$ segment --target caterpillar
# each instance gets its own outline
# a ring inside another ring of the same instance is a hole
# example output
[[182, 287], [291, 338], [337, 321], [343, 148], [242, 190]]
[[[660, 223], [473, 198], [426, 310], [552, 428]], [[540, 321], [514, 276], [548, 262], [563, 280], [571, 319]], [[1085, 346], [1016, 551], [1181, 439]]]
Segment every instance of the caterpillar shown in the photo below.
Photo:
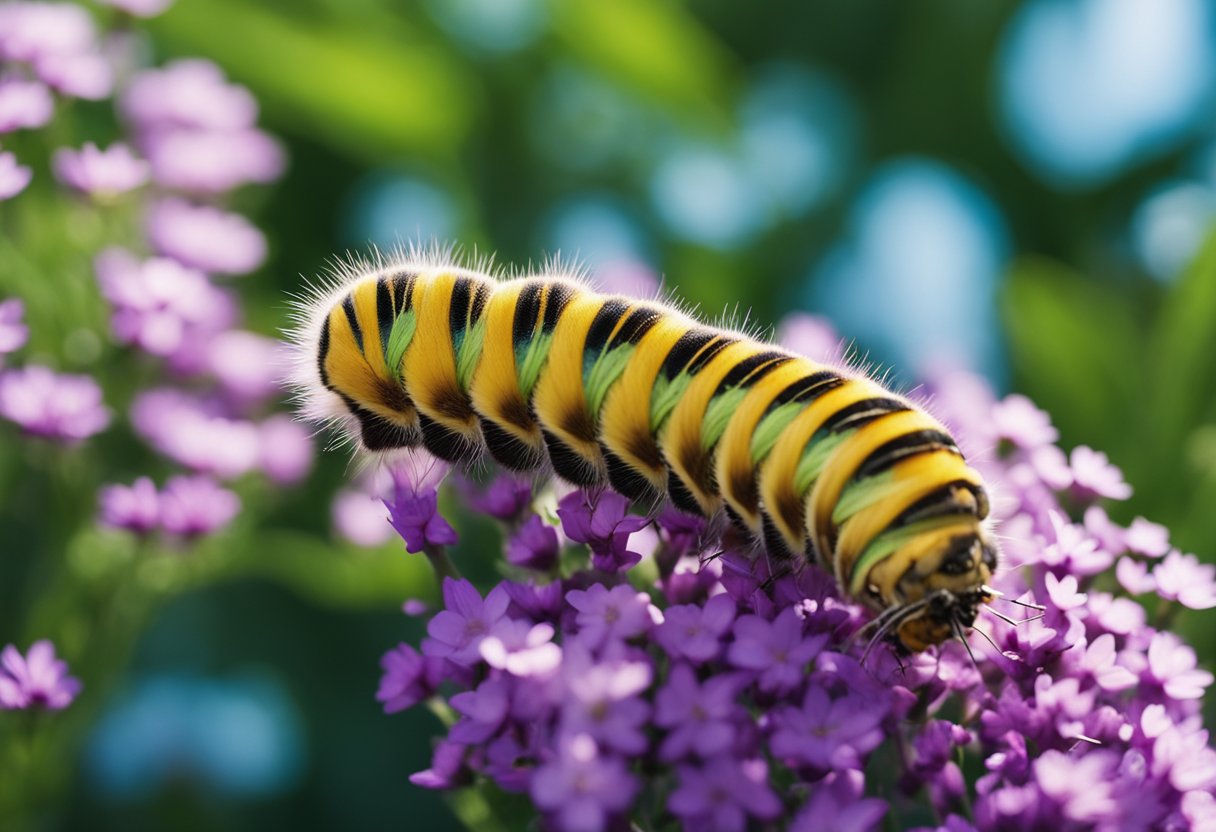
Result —
[[295, 333], [296, 382], [311, 417], [333, 419], [361, 448], [375, 453], [421, 445], [439, 458], [460, 463], [486, 452], [503, 467], [520, 473], [545, 469], [580, 487], [605, 485], [634, 500], [668, 500], [682, 511], [709, 517], [724, 516], [776, 559], [817, 561], [830, 571], [846, 594], [875, 612], [877, 631], [912, 653], [964, 634], [982, 606], [999, 595], [987, 585], [997, 561], [996, 545], [984, 525], [990, 506], [981, 477], [967, 462], [948, 430], [921, 407], [857, 370], [824, 365], [738, 332], [705, 324], [664, 302], [596, 293], [584, 282], [557, 272], [502, 279], [414, 252], [340, 267], [331, 280], [302, 301]]

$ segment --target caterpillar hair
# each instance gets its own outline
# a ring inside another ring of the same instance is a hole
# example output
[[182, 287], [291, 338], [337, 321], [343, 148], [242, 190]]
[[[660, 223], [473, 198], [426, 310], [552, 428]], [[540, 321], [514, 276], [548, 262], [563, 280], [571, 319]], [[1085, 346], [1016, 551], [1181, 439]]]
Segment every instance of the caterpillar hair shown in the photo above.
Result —
[[487, 453], [505, 468], [522, 472], [547, 470], [580, 487], [605, 485], [634, 500], [667, 500], [684, 511], [712, 518], [723, 515], [777, 560], [815, 559], [834, 574], [843, 591], [878, 614], [881, 632], [915, 653], [971, 627], [980, 608], [996, 596], [987, 585], [996, 563], [996, 543], [984, 524], [990, 507], [983, 483], [945, 427], [919, 406], [859, 371], [822, 364], [737, 332], [704, 324], [661, 301], [601, 294], [555, 267], [537, 275], [500, 278], [452, 263], [449, 257], [412, 251], [370, 262], [352, 260], [301, 301], [296, 332], [296, 382], [309, 416], [336, 421], [341, 432], [368, 452], [423, 446], [440, 459], [465, 463]]

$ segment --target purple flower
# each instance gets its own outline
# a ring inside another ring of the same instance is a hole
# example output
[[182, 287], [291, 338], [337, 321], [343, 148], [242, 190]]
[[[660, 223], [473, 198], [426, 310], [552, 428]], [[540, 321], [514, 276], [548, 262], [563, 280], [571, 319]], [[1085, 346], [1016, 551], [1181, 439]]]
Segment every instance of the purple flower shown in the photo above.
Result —
[[111, 200], [121, 194], [139, 187], [146, 183], [149, 177], [149, 163], [135, 157], [125, 144], [115, 143], [103, 151], [90, 141], [79, 151], [63, 148], [56, 151], [53, 157], [53, 166], [57, 178], [66, 185], [100, 200]]
[[421, 450], [412, 450], [405, 455], [396, 458], [381, 472], [387, 475], [390, 484], [378, 486], [379, 491], [387, 494], [381, 498], [389, 513], [389, 521], [405, 542], [407, 551], [414, 554], [423, 551], [429, 546], [443, 547], [457, 542], [457, 533], [438, 512], [438, 487], [451, 468], [446, 463]]
[[1020, 449], [1031, 450], [1054, 443], [1058, 438], [1058, 432], [1051, 423], [1049, 415], [1035, 406], [1027, 397], [1015, 394], [1007, 397], [992, 407], [991, 414], [994, 429], [998, 438], [1009, 442]]
[[32, 644], [24, 658], [14, 645], [8, 644], [0, 654], [0, 709], [32, 709], [61, 710], [71, 704], [81, 689], [80, 681], [67, 675], [68, 669], [66, 662], [57, 659], [53, 644], [47, 640], [40, 640]]
[[610, 819], [628, 809], [632, 805], [639, 784], [629, 773], [624, 763], [617, 758], [601, 756], [594, 740], [585, 734], [568, 738], [562, 743], [558, 757], [537, 769], [532, 778], [530, 793], [537, 807], [550, 815], [557, 829], [566, 832], [600, 832], [608, 828]]
[[265, 238], [259, 230], [240, 215], [224, 212], [210, 206], [194, 205], [179, 198], [165, 198], [154, 204], [148, 218], [147, 229], [149, 241], [156, 251], [205, 272], [233, 275], [245, 274], [258, 268], [266, 258], [267, 248]]
[[23, 323], [24, 305], [20, 299], [9, 299], [0, 302], [0, 356], [13, 352], [22, 347], [27, 341], [29, 332], [28, 327]]
[[[831, 773], [816, 785], [804, 807], [795, 818], [790, 828], [791, 832], [815, 832], [828, 829], [838, 832], [868, 832], [876, 827], [887, 813], [886, 803], [880, 799], [862, 797], [864, 789], [864, 778], [860, 771], [849, 770]], [[955, 828], [947, 826], [952, 832]]]
[[462, 579], [445, 578], [443, 584], [444, 610], [439, 612], [428, 624], [427, 631], [429, 638], [422, 643], [424, 655], [445, 658], [461, 666], [471, 666], [481, 661], [480, 648], [482, 640], [493, 632], [504, 619], [510, 600], [505, 589], [498, 585], [488, 593], [484, 600], [471, 583]]
[[393, 536], [393, 530], [385, 515], [382, 501], [365, 493], [352, 490], [343, 490], [336, 495], [331, 506], [331, 516], [333, 527], [342, 537], [359, 546], [374, 547], [385, 543]]
[[509, 684], [507, 678], [493, 677], [482, 682], [476, 690], [463, 692], [453, 695], [450, 700], [451, 707], [462, 715], [462, 719], [450, 730], [449, 739], [454, 742], [465, 744], [482, 743], [498, 733], [507, 717], [509, 706]]
[[389, 513], [389, 522], [406, 543], [407, 552], [416, 553], [424, 551], [429, 546], [442, 546], [456, 544], [457, 533], [438, 512], [438, 495], [434, 489], [417, 494], [406, 488], [397, 488], [392, 499], [382, 500]]
[[39, 78], [64, 95], [89, 100], [100, 100], [108, 97], [113, 90], [114, 76], [113, 69], [105, 56], [97, 52], [85, 52], [74, 54], [50, 54], [38, 58], [35, 65]]
[[30, 168], [19, 164], [13, 153], [9, 152], [0, 152], [0, 200], [6, 200], [20, 193], [29, 183], [32, 177], [32, 172]]
[[736, 700], [741, 686], [739, 679], [729, 675], [712, 676], [700, 685], [691, 667], [685, 664], [678, 664], [671, 670], [666, 686], [656, 695], [654, 723], [670, 732], [659, 748], [660, 759], [669, 762], [682, 759], [693, 753], [705, 758], [725, 752], [733, 746], [737, 734], [736, 723], [742, 711]]
[[793, 607], [782, 611], [772, 623], [756, 615], [743, 616], [736, 621], [734, 627], [735, 640], [728, 649], [728, 659], [734, 666], [758, 673], [758, 685], [763, 692], [776, 692], [789, 691], [799, 686], [804, 679], [806, 665], [818, 655], [827, 642], [826, 634], [803, 638], [803, 622]]
[[223, 388], [226, 393], [240, 402], [249, 404], [258, 403], [281, 391], [283, 355], [280, 343], [264, 336], [240, 330], [231, 329], [219, 333], [208, 339], [202, 359], [203, 367]]
[[1097, 542], [1086, 533], [1084, 527], [1069, 523], [1063, 514], [1053, 510], [1049, 515], [1054, 541], [1041, 550], [1040, 561], [1059, 575], [1069, 571], [1080, 576], [1094, 575], [1106, 571], [1114, 561], [1114, 555], [1098, 547]]
[[1141, 680], [1142, 684], [1159, 686], [1170, 699], [1181, 701], [1200, 699], [1206, 688], [1213, 683], [1213, 674], [1197, 667], [1196, 652], [1171, 632], [1159, 632], [1153, 636], [1146, 655], [1147, 661]]
[[1092, 449], [1086, 446], [1075, 447], [1070, 456], [1070, 467], [1072, 472], [1073, 490], [1079, 499], [1106, 498], [1125, 501], [1132, 493], [1131, 486], [1124, 481], [1121, 471], [1110, 463], [1106, 454]]
[[469, 487], [468, 492], [469, 505], [476, 511], [487, 514], [505, 522], [511, 521], [518, 517], [532, 500], [532, 485], [528, 482], [510, 475], [503, 475], [495, 478], [484, 491]]
[[613, 572], [627, 569], [641, 559], [641, 554], [627, 550], [629, 536], [650, 524], [646, 518], [627, 515], [629, 500], [614, 492], [604, 492], [594, 499], [584, 491], [575, 491], [560, 500], [557, 512], [567, 536], [575, 542], [587, 544], [591, 548], [593, 565], [602, 571]]
[[123, 114], [142, 130], [170, 127], [228, 130], [250, 127], [256, 122], [258, 109], [256, 101], [246, 88], [227, 83], [221, 70], [212, 62], [199, 59], [173, 61], [159, 69], [141, 71], [133, 77], [122, 94], [120, 104]]
[[1142, 517], [1136, 517], [1126, 531], [1125, 541], [1128, 550], [1150, 557], [1161, 557], [1170, 551], [1169, 532], [1164, 526], [1151, 522]]
[[292, 485], [304, 479], [312, 468], [314, 450], [309, 431], [293, 418], [284, 414], [270, 416], [258, 426], [260, 450], [259, 466], [271, 481], [280, 485]]
[[730, 629], [735, 617], [736, 607], [729, 595], [721, 594], [708, 600], [703, 606], [693, 605], [672, 606], [665, 611], [663, 622], [655, 629], [655, 639], [674, 660], [683, 659], [699, 664], [716, 658], [720, 652], [722, 639]]
[[1152, 578], [1161, 597], [1181, 604], [1192, 609], [1201, 610], [1216, 607], [1216, 566], [1201, 563], [1194, 555], [1186, 555], [1175, 550], [1170, 552], [1152, 572]]
[[638, 696], [650, 685], [653, 674], [647, 663], [620, 660], [593, 662], [584, 651], [568, 647], [563, 666], [567, 693], [562, 712], [562, 728], [565, 735], [587, 734], [602, 746], [624, 754], [640, 755], [649, 745], [645, 730], [651, 707]]
[[210, 477], [200, 476], [176, 476], [168, 479], [161, 494], [161, 523], [165, 532], [191, 538], [210, 534], [228, 525], [240, 511], [241, 503], [237, 495], [223, 488]]
[[846, 695], [833, 700], [827, 691], [817, 685], [810, 685], [800, 707], [785, 706], [773, 714], [774, 732], [770, 743], [773, 755], [804, 763], [817, 770], [861, 768], [866, 755], [880, 744], [884, 736], [881, 726], [887, 712], [866, 699]]
[[49, 90], [42, 84], [36, 81], [25, 81], [17, 79], [0, 80], [0, 133], [5, 133], [20, 129], [34, 129], [42, 127], [50, 121], [53, 111], [53, 101]]
[[152, 131], [144, 140], [141, 146], [149, 161], [153, 179], [165, 188], [199, 194], [214, 194], [227, 192], [247, 183], [270, 183], [281, 175], [286, 165], [285, 154], [279, 143], [262, 131], [250, 128], [230, 130], [208, 130], [169, 128]]
[[414, 785], [430, 789], [451, 789], [468, 784], [468, 773], [465, 767], [465, 758], [468, 746], [448, 741], [442, 741], [437, 744], [433, 755], [431, 768], [411, 775], [409, 779]]
[[100, 494], [101, 522], [109, 527], [125, 529], [141, 534], [148, 534], [156, 530], [160, 521], [160, 498], [155, 485], [149, 477], [139, 477], [131, 486], [117, 485], [109, 485], [102, 488]]
[[489, 666], [520, 677], [546, 676], [554, 672], [560, 665], [562, 657], [561, 648], [552, 641], [555, 634], [553, 626], [547, 623], [532, 624], [523, 620], [504, 619], [481, 642], [479, 649], [482, 657]]
[[383, 671], [376, 697], [377, 701], [382, 702], [385, 713], [395, 713], [411, 707], [432, 695], [444, 677], [444, 660], [423, 656], [410, 646], [403, 643], [385, 653], [381, 660]]
[[507, 561], [517, 566], [544, 572], [549, 571], [557, 564], [560, 548], [556, 529], [547, 523], [538, 515], [533, 514], [527, 518], [517, 531], [508, 540], [505, 553]]
[[219, 415], [217, 402], [202, 400], [173, 389], [155, 389], [141, 392], [132, 404], [131, 420], [137, 432], [162, 454], [198, 472], [229, 478], [246, 473], [257, 465], [260, 453], [258, 429], [252, 422]]
[[[1135, 685], [1138, 679], [1130, 670], [1118, 664], [1115, 637], [1108, 633], [1100, 636], [1084, 648], [1084, 653], [1079, 655], [1078, 670], [1092, 677], [1103, 690], [1112, 691], [1122, 691]], [[1076, 652], [1080, 648], [1075, 648], [1068, 656]]]
[[668, 799], [668, 809], [683, 821], [686, 827], [716, 832], [740, 832], [747, 829], [749, 816], [762, 820], [773, 820], [781, 814], [782, 804], [767, 784], [767, 768], [762, 760], [736, 760], [722, 755], [709, 761], [700, 767], [682, 766], [679, 770], [680, 784]]
[[102, 293], [112, 306], [111, 326], [119, 342], [134, 345], [154, 355], [168, 356], [179, 350], [189, 339], [199, 337], [201, 332], [225, 323], [229, 312], [229, 303], [222, 293], [212, 285], [202, 273], [167, 258], [152, 258], [141, 262], [125, 249], [112, 248], [104, 251], [95, 259], [95, 270]]
[[576, 619], [579, 629], [579, 639], [587, 646], [593, 649], [615, 640], [624, 641], [649, 631], [654, 623], [652, 608], [648, 595], [624, 583], [609, 590], [598, 582], [585, 590], [571, 590], [566, 596], [567, 602], [578, 611]]
[[1099, 748], [1078, 756], [1071, 756], [1055, 750], [1047, 750], [1033, 763], [1034, 775], [1039, 789], [1060, 806], [1064, 816], [1077, 823], [1092, 824], [1117, 818], [1119, 807], [1115, 793], [1114, 773], [1118, 763], [1118, 756]]
[[102, 403], [101, 389], [91, 377], [80, 375], [60, 375], [43, 366], [30, 366], [23, 369], [12, 370], [0, 375], [0, 415], [19, 425], [27, 434], [69, 443], [77, 442], [103, 430], [109, 424], [110, 414]]

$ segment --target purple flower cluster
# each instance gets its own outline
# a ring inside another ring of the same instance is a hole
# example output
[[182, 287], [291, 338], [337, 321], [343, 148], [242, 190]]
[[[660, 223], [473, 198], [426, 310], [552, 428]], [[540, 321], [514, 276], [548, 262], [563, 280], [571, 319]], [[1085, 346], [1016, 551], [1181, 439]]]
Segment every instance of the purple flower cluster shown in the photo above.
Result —
[[[940, 830], [1211, 828], [1216, 821], [1216, 753], [1202, 724], [1201, 701], [1214, 677], [1197, 665], [1195, 651], [1159, 625], [1178, 610], [1216, 607], [1216, 570], [1170, 547], [1167, 531], [1141, 518], [1125, 528], [1111, 521], [1097, 501], [1125, 498], [1131, 490], [1104, 454], [1081, 448], [1066, 457], [1047, 416], [1021, 396], [998, 401], [975, 377], [953, 375], [934, 385], [938, 409], [966, 445], [999, 449], [980, 463], [994, 490], [1005, 552], [996, 587], [1005, 594], [975, 626], [986, 634], [900, 658], [885, 644], [870, 648], [857, 634], [870, 616], [843, 597], [829, 576], [810, 564], [792, 573], [714, 538], [699, 521], [666, 509], [653, 520], [634, 514], [617, 494], [573, 491], [558, 502], [559, 528], [525, 504], [506, 511], [504, 579], [483, 594], [465, 579], [444, 579], [444, 608], [431, 618], [419, 649], [402, 643], [386, 656], [378, 698], [391, 713], [425, 701], [450, 708], [455, 723], [436, 745], [432, 767], [410, 778], [422, 787], [448, 789], [474, 785], [527, 795], [548, 829], [605, 830], [628, 827], [733, 830], [762, 828], [870, 830], [886, 817], [937, 816]], [[1157, 626], [1130, 595], [1157, 595]], [[658, 546], [641, 546], [644, 526], [657, 528]], [[1047, 606], [1041, 618], [1016, 602]], [[1120, 582], [1096, 578], [1115, 566]]]
[[44, 640], [33, 643], [24, 657], [13, 644], [7, 645], [0, 654], [0, 710], [24, 710], [28, 709], [61, 710], [70, 705], [81, 689], [80, 681], [68, 675], [68, 668], [65, 662], [56, 658], [55, 649], [51, 642]]
[[[197, 537], [227, 525], [241, 508], [237, 496], [217, 483], [257, 471], [281, 486], [303, 480], [312, 466], [313, 448], [308, 429], [271, 409], [281, 394], [280, 380], [284, 366], [277, 341], [240, 329], [241, 310], [236, 294], [221, 278], [250, 273], [261, 266], [268, 252], [264, 235], [246, 219], [224, 208], [236, 188], [273, 181], [282, 174], [286, 158], [279, 143], [257, 127], [258, 105], [248, 89], [229, 82], [217, 66], [206, 60], [179, 60], [160, 68], [142, 68], [140, 37], [123, 15], [146, 17], [163, 11], [171, 0], [105, 0], [120, 13], [106, 18], [123, 26], [122, 38], [100, 31], [86, 7], [69, 3], [7, 2], [0, 5], [0, 133], [43, 128], [55, 118], [57, 97], [114, 98], [116, 116], [126, 135], [104, 148], [86, 140], [80, 147], [59, 147], [49, 154], [55, 178], [69, 190], [87, 197], [96, 212], [114, 211], [112, 204], [126, 199], [143, 219], [144, 242], [134, 250], [113, 246], [95, 254], [94, 268], [100, 293], [108, 307], [111, 333], [115, 342], [156, 359], [162, 380], [135, 395], [127, 414], [138, 436], [190, 474], [170, 477], [160, 492], [144, 477], [131, 486], [108, 486], [100, 496], [102, 522], [144, 534], [157, 530], [174, 536]], [[0, 417], [16, 423], [25, 434], [73, 444], [105, 428], [113, 419], [98, 383], [88, 376], [59, 374], [43, 366], [0, 370]], [[27, 337], [20, 300], [0, 302], [0, 357], [20, 347]], [[0, 151], [0, 199], [15, 195], [29, 184], [30, 170], [9, 153]]]

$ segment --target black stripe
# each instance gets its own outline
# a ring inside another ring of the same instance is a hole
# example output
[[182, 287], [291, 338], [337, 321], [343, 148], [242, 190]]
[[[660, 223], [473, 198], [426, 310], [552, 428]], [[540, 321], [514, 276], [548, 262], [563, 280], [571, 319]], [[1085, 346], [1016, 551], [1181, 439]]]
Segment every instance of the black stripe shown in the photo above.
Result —
[[660, 310], [648, 307], [638, 307], [627, 317], [612, 340], [610, 348], [628, 344], [637, 344], [641, 339], [658, 321], [662, 314]]
[[467, 277], [457, 277], [454, 282], [449, 303], [449, 324], [450, 332], [454, 346], [458, 345], [459, 339], [464, 333], [468, 325], [468, 318], [472, 292], [472, 279]]
[[704, 517], [703, 510], [693, 494], [674, 469], [668, 469], [667, 492], [673, 505], [686, 513], [699, 517]]
[[[898, 515], [895, 520], [884, 529], [882, 534], [896, 530], [912, 523], [944, 516], [959, 515], [974, 516], [976, 502], [986, 502], [979, 497], [977, 486], [965, 480], [959, 480], [943, 484], [940, 488], [914, 502]], [[975, 502], [956, 499], [954, 495], [957, 488], [965, 489], [977, 498]]]
[[953, 438], [939, 430], [927, 429], [907, 433], [890, 440], [871, 452], [853, 475], [853, 480], [871, 476], [884, 472], [900, 461], [917, 454], [943, 449], [959, 452]]
[[471, 323], [475, 323], [480, 320], [484, 312], [485, 307], [491, 295], [492, 291], [491, 286], [479, 282], [475, 291], [469, 318]]
[[577, 485], [586, 487], [598, 484], [599, 480], [594, 465], [548, 431], [541, 431], [547, 447], [551, 464], [556, 474], [571, 483]]
[[376, 414], [361, 407], [349, 396], [339, 393], [340, 397], [348, 409], [360, 423], [362, 445], [369, 450], [376, 451], [416, 446], [418, 438], [414, 431], [394, 424]]
[[717, 333], [706, 329], [693, 328], [685, 332], [676, 342], [668, 352], [661, 369], [663, 376], [669, 381], [673, 380], [697, 355], [703, 348], [717, 337]]
[[774, 369], [790, 360], [791, 357], [783, 353], [770, 351], [752, 355], [738, 362], [726, 375], [719, 384], [714, 394], [716, 396], [732, 388], [740, 386], [749, 387]]
[[762, 538], [766, 549], [769, 556], [782, 561], [794, 559], [794, 552], [790, 550], [786, 540], [771, 517], [766, 512], [762, 517]]
[[[377, 280], [376, 297], [376, 306], [377, 322], [379, 331], [381, 350], [386, 356], [389, 341], [389, 337], [395, 318], [395, 312], [389, 284], [387, 277], [381, 277]], [[389, 368], [390, 373], [394, 372], [394, 368]]]
[[910, 409], [907, 404], [897, 400], [888, 398], [872, 398], [860, 401], [840, 409], [830, 417], [822, 426], [822, 430], [833, 433], [841, 432], [859, 427], [881, 416], [889, 413], [906, 411]]
[[416, 276], [410, 273], [402, 272], [393, 276], [393, 285], [396, 314], [400, 315], [412, 309], [413, 302], [412, 293], [416, 280]]
[[689, 375], [695, 375], [725, 348], [736, 342], [736, 339], [725, 337], [720, 337], [711, 343], [695, 357], [687, 369]]
[[540, 281], [530, 281], [519, 293], [514, 311], [512, 337], [513, 348], [517, 350], [526, 343], [530, 341], [535, 330], [540, 310], [541, 297], [545, 284]]
[[615, 298], [609, 298], [603, 304], [597, 313], [588, 331], [584, 345], [584, 361], [594, 360], [605, 348], [618, 323], [629, 311], [630, 305], [627, 301]]
[[430, 453], [443, 460], [450, 462], [459, 462], [469, 460], [470, 442], [460, 433], [452, 430], [430, 419], [423, 414], [419, 413], [419, 418], [422, 434], [423, 444]]
[[328, 314], [322, 324], [319, 340], [317, 362], [319, 375], [322, 385], [328, 389], [331, 389], [328, 373], [325, 366], [328, 352], [330, 348], [330, 322]]
[[825, 370], [812, 374], [790, 384], [774, 400], [772, 406], [776, 407], [788, 403], [806, 403], [844, 384], [844, 379], [832, 371]]
[[574, 296], [576, 290], [571, 286], [561, 282], [553, 282], [548, 285], [542, 328], [542, 334], [548, 334], [553, 331], [561, 314]]
[[632, 500], [643, 500], [652, 499], [656, 493], [652, 483], [646, 476], [614, 453], [601, 443], [601, 448], [605, 461], [609, 482], [614, 490]]
[[361, 327], [357, 318], [356, 312], [353, 299], [353, 293], [346, 296], [342, 303], [343, 308], [351, 329], [359, 351], [363, 353], [363, 339]]
[[482, 417], [480, 422], [485, 443], [492, 457], [504, 467], [514, 471], [525, 472], [534, 470], [544, 463], [544, 452], [521, 440], [488, 418]]

